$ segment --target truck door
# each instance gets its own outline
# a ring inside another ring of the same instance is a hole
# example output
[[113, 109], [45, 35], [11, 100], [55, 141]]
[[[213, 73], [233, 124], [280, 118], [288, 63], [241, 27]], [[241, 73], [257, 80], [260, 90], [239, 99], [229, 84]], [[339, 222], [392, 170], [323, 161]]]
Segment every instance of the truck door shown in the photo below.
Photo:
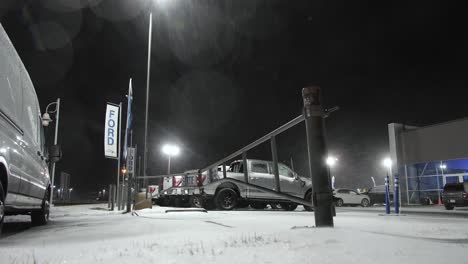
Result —
[[302, 196], [301, 191], [302, 185], [302, 181], [295, 177], [295, 176], [294, 172], [285, 165], [281, 163], [278, 163], [279, 174], [280, 180], [280, 184], [281, 192], [291, 195], [297, 196], [300, 197]]
[[[250, 160], [249, 181], [250, 183], [256, 185], [272, 190], [274, 185], [274, 177], [271, 173], [269, 169], [268, 162], [262, 161], [252, 160], [251, 162]], [[264, 192], [250, 186], [249, 193], [250, 198], [273, 198], [269, 193]]]

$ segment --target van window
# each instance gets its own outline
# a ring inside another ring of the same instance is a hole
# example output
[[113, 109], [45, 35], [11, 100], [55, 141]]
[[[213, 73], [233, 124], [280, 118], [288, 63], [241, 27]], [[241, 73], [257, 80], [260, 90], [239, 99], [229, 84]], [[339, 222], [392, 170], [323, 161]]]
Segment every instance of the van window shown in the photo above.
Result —
[[5, 43], [6, 39], [0, 36], [0, 44], [2, 48], [0, 50], [0, 110], [17, 125], [21, 127], [22, 103], [22, 92], [20, 84], [19, 65], [16, 59], [16, 54], [13, 49], [7, 48], [10, 46]]
[[41, 151], [43, 154], [44, 155], [48, 154], [47, 152], [46, 154], [45, 141], [44, 128], [42, 127], [42, 123], [40, 118], [39, 126], [40, 138], [39, 138], [40, 140], [39, 145], [40, 143]]
[[34, 88], [30, 80], [25, 71], [22, 71], [22, 80], [24, 108], [23, 111], [23, 119], [24, 131], [27, 136], [31, 141], [30, 143], [39, 146], [39, 141], [40, 133], [39, 135], [40, 119], [40, 113], [38, 105], [37, 98], [35, 93]]

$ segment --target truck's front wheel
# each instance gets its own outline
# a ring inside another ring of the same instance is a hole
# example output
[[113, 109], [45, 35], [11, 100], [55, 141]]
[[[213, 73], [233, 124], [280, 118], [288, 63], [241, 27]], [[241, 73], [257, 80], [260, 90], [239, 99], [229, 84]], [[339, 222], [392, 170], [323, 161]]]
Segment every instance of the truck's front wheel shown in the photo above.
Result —
[[215, 197], [215, 202], [217, 207], [222, 210], [231, 210], [235, 208], [237, 204], [238, 200], [238, 196], [235, 190], [234, 190], [230, 188], [224, 188], [220, 190], [219, 190]]

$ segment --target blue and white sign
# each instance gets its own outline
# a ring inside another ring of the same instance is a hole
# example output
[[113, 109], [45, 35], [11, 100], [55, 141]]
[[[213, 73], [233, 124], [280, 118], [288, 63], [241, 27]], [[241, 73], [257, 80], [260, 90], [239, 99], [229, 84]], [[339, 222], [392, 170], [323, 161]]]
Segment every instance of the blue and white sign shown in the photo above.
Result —
[[108, 103], [106, 110], [105, 128], [104, 135], [104, 148], [105, 156], [109, 158], [119, 158], [118, 149], [118, 133], [119, 111], [119, 106], [114, 105]]
[[134, 174], [135, 162], [135, 148], [131, 147], [128, 148], [127, 157], [127, 171], [128, 173], [133, 175]]

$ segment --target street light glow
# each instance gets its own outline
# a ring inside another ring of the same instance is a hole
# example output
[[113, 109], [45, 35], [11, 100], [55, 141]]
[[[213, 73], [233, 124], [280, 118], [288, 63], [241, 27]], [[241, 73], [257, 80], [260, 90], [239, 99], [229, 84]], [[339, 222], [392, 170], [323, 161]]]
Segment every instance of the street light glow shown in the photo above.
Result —
[[384, 158], [382, 162], [383, 166], [385, 166], [387, 168], [391, 168], [392, 164], [392, 160], [391, 159], [387, 157], [388, 158]]
[[177, 156], [180, 152], [180, 148], [178, 146], [169, 144], [167, 144], [162, 147], [162, 151], [165, 155], [172, 156]]
[[333, 167], [335, 164], [336, 166], [336, 164], [338, 160], [336, 157], [332, 156], [328, 156], [326, 160], [326, 164], [330, 167]]
[[440, 167], [440, 169], [446, 169], [447, 167], [447, 165], [446, 164], [442, 164], [438, 167]]

